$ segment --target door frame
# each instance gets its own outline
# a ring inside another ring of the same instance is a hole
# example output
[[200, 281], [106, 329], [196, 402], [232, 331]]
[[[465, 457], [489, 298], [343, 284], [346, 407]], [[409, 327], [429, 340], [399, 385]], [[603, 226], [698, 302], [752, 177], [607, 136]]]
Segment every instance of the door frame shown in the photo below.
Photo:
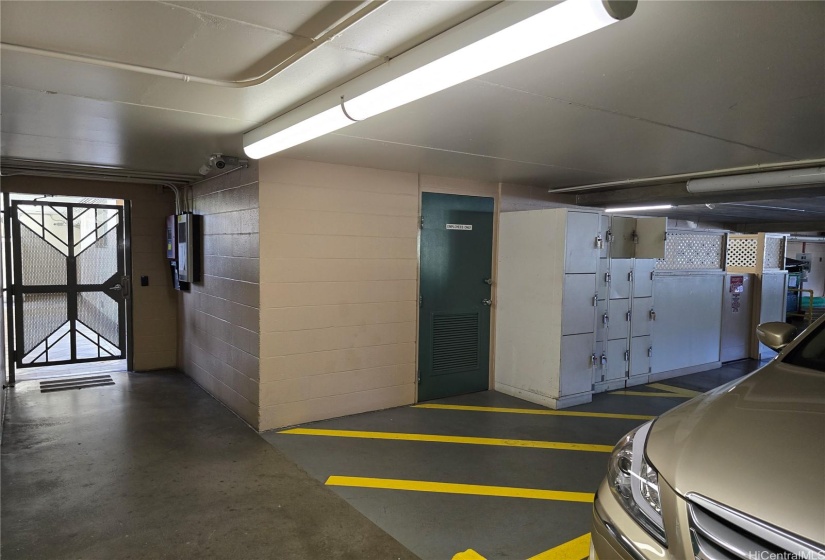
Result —
[[482, 188], [474, 189], [442, 189], [423, 185], [421, 175], [419, 175], [418, 206], [417, 257], [416, 284], [416, 300], [415, 349], [414, 388], [413, 403], [417, 405], [419, 401], [420, 367], [420, 331], [421, 309], [418, 303], [421, 297], [421, 267], [422, 229], [420, 220], [423, 219], [423, 194], [427, 193], [474, 197], [492, 198], [494, 203], [493, 216], [493, 228], [491, 277], [493, 281], [491, 288], [492, 305], [490, 311], [490, 325], [488, 390], [495, 390], [495, 367], [497, 304], [498, 241], [500, 206], [502, 183], [495, 184], [495, 188], [487, 191]]
[[[15, 315], [16, 303], [13, 288], [14, 282], [13, 235], [12, 204], [17, 201], [25, 204], [26, 200], [12, 201], [12, 192], [4, 192], [2, 202], [5, 237], [3, 243], [3, 263], [5, 267], [4, 285], [2, 291], [6, 305], [6, 340], [7, 382], [9, 386], [15, 386], [17, 365], [16, 361], [17, 319]], [[131, 221], [131, 199], [115, 199], [123, 202], [122, 206], [118, 206], [121, 212], [122, 226], [122, 238], [119, 249], [124, 257], [123, 266], [127, 295], [124, 299], [123, 342], [122, 359], [126, 360], [128, 371], [134, 371], [133, 316]], [[82, 207], [97, 206], [80, 203], [60, 202], [55, 204], [67, 206]], [[80, 359], [70, 363], [84, 363], [104, 360], [98, 359]], [[79, 195], [60, 195], [60, 196], [82, 198]], [[115, 205], [97, 205], [103, 207]]]

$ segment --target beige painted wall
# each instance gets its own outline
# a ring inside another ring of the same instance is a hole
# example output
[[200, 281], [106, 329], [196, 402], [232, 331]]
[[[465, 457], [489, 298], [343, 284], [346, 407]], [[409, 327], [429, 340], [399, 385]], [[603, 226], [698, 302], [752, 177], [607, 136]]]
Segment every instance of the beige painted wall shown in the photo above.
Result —
[[[17, 176], [2, 179], [2, 192], [9, 192], [124, 199], [131, 201], [132, 228], [131, 232], [133, 277], [132, 281], [134, 328], [133, 338], [134, 348], [134, 367], [136, 371], [176, 367], [176, 341], [177, 321], [176, 296], [172, 288], [165, 252], [165, 217], [174, 212], [174, 199], [169, 191], [161, 191], [158, 187], [149, 185], [38, 177]], [[138, 279], [144, 275], [150, 277], [149, 287], [141, 287]]]
[[412, 403], [415, 395], [415, 342], [416, 338], [418, 179], [416, 175], [268, 157], [260, 162], [261, 254], [261, 430], [321, 419]]
[[250, 168], [238, 170], [198, 183], [192, 187], [193, 211], [203, 217], [203, 280], [192, 284], [190, 292], [179, 292], [180, 334], [178, 367], [255, 428], [259, 429], [259, 320], [259, 229], [257, 164], [253, 162]]

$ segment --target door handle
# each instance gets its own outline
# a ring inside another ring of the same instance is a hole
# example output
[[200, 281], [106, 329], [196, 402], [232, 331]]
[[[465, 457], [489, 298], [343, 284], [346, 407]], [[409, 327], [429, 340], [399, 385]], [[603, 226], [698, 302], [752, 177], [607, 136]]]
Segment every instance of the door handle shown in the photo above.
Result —
[[488, 298], [484, 298], [486, 299], [482, 299], [481, 303], [484, 305], [489, 306], [493, 305], [492, 304], [492, 300]]
[[490, 285], [494, 284], [493, 283], [493, 279], [491, 278], [486, 278], [483, 280], [485, 284]]

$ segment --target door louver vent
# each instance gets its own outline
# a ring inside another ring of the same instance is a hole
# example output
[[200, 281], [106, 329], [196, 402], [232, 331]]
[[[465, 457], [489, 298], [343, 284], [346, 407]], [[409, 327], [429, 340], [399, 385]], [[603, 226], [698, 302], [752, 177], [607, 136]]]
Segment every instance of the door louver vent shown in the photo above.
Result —
[[432, 366], [433, 372], [464, 370], [473, 370], [478, 368], [479, 336], [479, 316], [476, 312], [469, 314], [455, 314], [433, 315], [433, 361]]
[[98, 375], [94, 376], [68, 378], [64, 378], [40, 382], [40, 387], [41, 393], [53, 392], [77, 389], [114, 385], [115, 383], [109, 375]]

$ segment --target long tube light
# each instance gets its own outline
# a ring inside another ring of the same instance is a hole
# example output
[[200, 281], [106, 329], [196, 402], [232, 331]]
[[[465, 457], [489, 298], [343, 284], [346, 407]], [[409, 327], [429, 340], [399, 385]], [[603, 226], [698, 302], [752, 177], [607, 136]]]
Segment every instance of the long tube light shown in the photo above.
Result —
[[244, 134], [244, 151], [248, 157], [258, 159], [313, 139], [482, 75], [602, 28], [628, 17], [635, 11], [637, 0], [567, 0], [546, 9], [536, 8], [537, 2], [506, 2], [498, 11], [494, 8], [443, 34], [407, 52], [336, 89], [251, 131]]
[[604, 210], [606, 213], [623, 212], [650, 211], [648, 210], [661, 210], [670, 209], [674, 207], [668, 203], [663, 205], [650, 205], [646, 206], [624, 207], [608, 208]]
[[689, 180], [686, 186], [688, 193], [706, 193], [757, 189], [766, 188], [776, 188], [790, 186], [802, 186], [816, 184], [825, 184], [825, 166], [766, 172], [715, 177]]

